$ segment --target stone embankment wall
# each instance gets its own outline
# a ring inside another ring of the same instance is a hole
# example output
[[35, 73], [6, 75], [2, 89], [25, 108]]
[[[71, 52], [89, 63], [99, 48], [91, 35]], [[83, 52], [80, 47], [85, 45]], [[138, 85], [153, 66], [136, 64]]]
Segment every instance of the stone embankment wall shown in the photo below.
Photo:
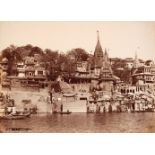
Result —
[[30, 100], [32, 106], [37, 106], [38, 112], [51, 112], [52, 108], [50, 103], [49, 100], [49, 95], [47, 91], [43, 90], [38, 92], [28, 91], [16, 90], [12, 91], [6, 90], [7, 91], [3, 91], [3, 93], [8, 94], [10, 97], [11, 98], [15, 100], [15, 104], [17, 108], [17, 109], [22, 110], [24, 106], [24, 104], [23, 100]]

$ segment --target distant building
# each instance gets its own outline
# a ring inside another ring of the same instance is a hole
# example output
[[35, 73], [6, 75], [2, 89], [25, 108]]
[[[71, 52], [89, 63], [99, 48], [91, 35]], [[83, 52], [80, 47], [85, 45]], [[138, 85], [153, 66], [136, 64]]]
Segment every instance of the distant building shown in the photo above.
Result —
[[123, 61], [125, 61], [125, 68], [129, 69], [136, 68], [137, 68], [144, 65], [145, 62], [143, 60], [139, 59], [138, 58], [137, 54], [136, 52], [134, 60], [133, 58], [127, 58]]
[[125, 68], [130, 69], [132, 69], [134, 65], [134, 61], [133, 58], [126, 58], [125, 61]]
[[139, 66], [143, 66], [145, 63], [145, 61], [140, 59], [139, 60]]
[[143, 91], [149, 91], [153, 93], [155, 92], [155, 65], [153, 61], [149, 60], [148, 61], [147, 60], [143, 66], [134, 66], [132, 74], [132, 85], [135, 85], [136, 86], [138, 90]]
[[27, 56], [23, 62], [18, 62], [16, 66], [17, 70], [17, 76], [10, 76], [6, 77], [11, 81], [11, 88], [17, 88], [27, 90], [39, 90], [41, 88], [45, 88], [43, 87], [47, 86], [46, 77], [46, 71], [44, 65], [43, 67], [40, 61], [41, 59], [39, 55], [37, 54], [33, 56]]
[[76, 65], [76, 71], [79, 72], [87, 72], [88, 61], [87, 63], [87, 61], [83, 61], [81, 62], [77, 62]]
[[21, 63], [17, 63], [17, 76], [20, 77], [25, 77], [25, 67], [26, 67], [24, 63], [25, 62], [19, 62]]

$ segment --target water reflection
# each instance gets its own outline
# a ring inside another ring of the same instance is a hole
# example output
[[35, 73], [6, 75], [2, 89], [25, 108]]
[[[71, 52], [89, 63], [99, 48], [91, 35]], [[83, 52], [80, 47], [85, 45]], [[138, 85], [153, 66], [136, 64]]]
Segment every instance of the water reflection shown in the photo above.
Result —
[[41, 133], [56, 132], [60, 132], [64, 133], [69, 132], [85, 132], [83, 133], [92, 132], [155, 132], [155, 113], [111, 113], [97, 114], [77, 113], [73, 113], [70, 115], [61, 115], [57, 114], [49, 115], [35, 115], [30, 118], [28, 118], [24, 120], [0, 120], [0, 132], [36, 132]]

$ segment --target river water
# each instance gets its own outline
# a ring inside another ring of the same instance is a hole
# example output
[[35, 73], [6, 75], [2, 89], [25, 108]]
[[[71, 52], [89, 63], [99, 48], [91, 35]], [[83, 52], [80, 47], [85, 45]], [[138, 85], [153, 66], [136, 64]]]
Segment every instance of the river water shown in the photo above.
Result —
[[0, 120], [0, 131], [3, 132], [17, 132], [44, 133], [72, 133], [76, 132], [76, 133], [80, 132], [85, 133], [89, 132], [94, 133], [104, 133], [102, 132], [108, 133], [115, 132], [113, 133], [124, 132], [126, 133], [131, 132], [155, 132], [155, 113], [147, 112], [149, 113], [111, 113], [97, 114], [77, 113], [73, 113], [69, 115], [52, 114], [50, 115], [41, 114], [32, 116], [23, 120]]

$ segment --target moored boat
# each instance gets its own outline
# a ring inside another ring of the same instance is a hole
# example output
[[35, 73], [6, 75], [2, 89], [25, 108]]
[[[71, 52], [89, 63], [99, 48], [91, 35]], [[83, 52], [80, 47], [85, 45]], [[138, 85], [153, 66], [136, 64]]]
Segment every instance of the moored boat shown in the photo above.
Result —
[[30, 117], [31, 114], [29, 113], [25, 114], [12, 114], [1, 116], [0, 115], [0, 119], [11, 120], [17, 120], [24, 119]]
[[73, 112], [69, 111], [65, 111], [67, 112], [60, 112], [60, 114], [71, 114]]

